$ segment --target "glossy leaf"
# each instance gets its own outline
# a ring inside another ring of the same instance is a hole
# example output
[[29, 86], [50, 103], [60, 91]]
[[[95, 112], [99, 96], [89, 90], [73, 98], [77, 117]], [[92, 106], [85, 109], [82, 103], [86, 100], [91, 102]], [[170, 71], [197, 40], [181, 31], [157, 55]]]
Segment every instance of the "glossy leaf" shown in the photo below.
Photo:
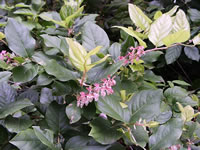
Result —
[[165, 59], [168, 65], [169, 64], [170, 64], [174, 62], [178, 59], [181, 54], [182, 50], [182, 46], [175, 46], [171, 47], [166, 50]]
[[166, 124], [159, 126], [159, 127], [156, 132], [152, 135], [150, 137], [149, 141], [149, 145], [151, 150], [162, 149], [169, 147], [175, 144], [176, 142], [180, 137], [182, 133], [182, 129], [183, 123], [181, 119], [175, 118], [177, 119], [172, 119]]
[[31, 35], [29, 30], [22, 24], [21, 24], [14, 19], [9, 19], [5, 29], [6, 40], [7, 40], [9, 48], [15, 53], [20, 56], [24, 57], [28, 57], [32, 56], [35, 48], [35, 44], [36, 44], [35, 40]]
[[82, 28], [82, 43], [85, 48], [90, 51], [91, 50], [97, 47], [98, 46], [102, 46], [102, 48], [100, 52], [103, 52], [109, 47], [110, 43], [109, 39], [105, 31], [97, 25], [92, 22], [88, 21], [90, 22], [86, 22]]
[[45, 66], [44, 67], [46, 72], [51, 75], [55, 76], [58, 80], [62, 81], [66, 81], [74, 79], [75, 81], [79, 76], [80, 75], [76, 72], [69, 70], [66, 68], [57, 63], [58, 62], [54, 60], [50, 60], [48, 64]]
[[160, 114], [160, 106], [163, 94], [162, 95], [162, 90], [144, 90], [134, 95], [131, 99], [128, 104], [129, 108], [129, 109], [131, 112], [131, 117], [130, 122], [132, 122], [134, 123], [140, 119], [140, 118], [149, 121], [153, 120], [152, 119]]
[[111, 95], [110, 96], [102, 97], [97, 101], [97, 107], [100, 111], [117, 120], [124, 122], [129, 122], [130, 116], [130, 114], [128, 110], [127, 109], [123, 109], [120, 104], [118, 99], [120, 99], [117, 96]]
[[12, 74], [11, 72], [7, 71], [4, 71], [0, 72], [0, 82], [3, 82], [8, 80]]
[[19, 148], [21, 150], [25, 150], [32, 149], [36, 150], [47, 149], [48, 147], [43, 144], [37, 137], [32, 129], [28, 129], [26, 130], [21, 132], [16, 135], [10, 142], [12, 144]]
[[109, 121], [102, 118], [98, 118], [94, 120], [90, 123], [91, 129], [91, 130], [89, 134], [89, 136], [91, 136], [98, 142], [102, 144], [111, 144], [118, 140], [122, 135], [120, 131], [118, 131], [114, 128], [112, 128], [110, 123]]
[[185, 46], [184, 51], [187, 57], [193, 60], [198, 61], [199, 61], [200, 58], [199, 49], [195, 47], [186, 47]]
[[81, 112], [82, 112], [81, 108], [77, 107], [77, 106], [76, 102], [72, 102], [74, 103], [71, 103], [67, 106], [65, 111], [67, 116], [70, 120], [71, 125], [72, 124], [80, 120], [81, 118]]
[[26, 107], [34, 105], [27, 99], [23, 99], [25, 100], [20, 100], [10, 103], [6, 105], [0, 109], [0, 119], [5, 118], [5, 117], [14, 113]]

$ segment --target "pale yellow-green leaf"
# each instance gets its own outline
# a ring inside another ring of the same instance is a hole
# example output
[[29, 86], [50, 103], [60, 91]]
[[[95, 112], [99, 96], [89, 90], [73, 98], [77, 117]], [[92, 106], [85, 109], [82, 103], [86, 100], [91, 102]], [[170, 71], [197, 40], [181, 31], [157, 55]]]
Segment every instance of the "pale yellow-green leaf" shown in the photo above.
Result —
[[126, 90], [122, 90], [120, 91], [120, 95], [121, 97], [123, 102], [127, 101], [126, 100]]
[[0, 34], [0, 39], [1, 41], [4, 37], [5, 39], [5, 36], [1, 31]]
[[[69, 46], [69, 58], [72, 64], [81, 71], [82, 71], [86, 70], [84, 68], [84, 66], [86, 62], [85, 63], [85, 58], [87, 54], [87, 52], [82, 45], [81, 46], [78, 42], [71, 40], [73, 39], [67, 38], [66, 39], [66, 40]], [[91, 63], [91, 59], [89, 57], [87, 60], [87, 64], [90, 64]]]
[[86, 70], [88, 71], [96, 65], [101, 63], [105, 61], [110, 55], [106, 55], [106, 56], [98, 61], [88, 65], [86, 65]]
[[191, 119], [195, 117], [200, 113], [198, 113], [194, 114], [194, 109], [189, 105], [188, 105], [184, 107], [179, 103], [177, 101], [177, 104], [181, 112], [181, 117], [185, 123], [186, 122], [193, 120]]
[[172, 21], [170, 16], [165, 14], [164, 14], [160, 17], [151, 25], [150, 30], [148, 37], [151, 42], [157, 47], [162, 46], [163, 44], [162, 40], [171, 32], [172, 28]]
[[81, 7], [75, 12], [71, 15], [64, 19], [66, 20], [63, 22], [65, 22], [65, 26], [69, 27], [68, 26], [70, 21], [77, 17], [81, 15], [82, 11], [84, 10], [84, 6]]
[[180, 6], [175, 5], [171, 10], [164, 14], [170, 15], [168, 16], [173, 16], [179, 7]]
[[173, 31], [176, 32], [182, 30], [186, 30], [190, 32], [190, 26], [185, 14], [183, 10], [179, 10], [176, 15], [175, 18], [173, 26]]
[[103, 46], [97, 46], [97, 47], [93, 49], [86, 55], [85, 60], [86, 60], [92, 56], [93, 55], [97, 54], [100, 50], [102, 47]]
[[134, 32], [137, 36], [143, 40], [143, 39], [147, 39], [148, 37], [148, 35], [135, 31], [134, 31], [132, 27], [128, 27], [129, 30], [133, 30], [131, 31]]
[[129, 28], [127, 28], [119, 26], [113, 26], [121, 29], [124, 31], [138, 40], [139, 43], [142, 47], [143, 45], [145, 49], [147, 46], [145, 42], [136, 34], [135, 33], [134, 31]]
[[123, 108], [127, 108], [129, 106], [127, 104], [120, 102], [121, 107]]
[[159, 124], [160, 123], [155, 121], [151, 121], [146, 124], [149, 128], [153, 128], [158, 126]]
[[194, 45], [199, 45], [200, 43], [200, 32], [199, 34], [195, 36], [192, 40]]
[[175, 43], [179, 43], [187, 41], [190, 37], [190, 32], [187, 30], [180, 30], [180, 31], [170, 34], [167, 36], [162, 40], [165, 45], [168, 46], [169, 46]]
[[128, 5], [129, 15], [134, 24], [141, 29], [146, 31], [147, 30], [149, 29], [150, 25], [152, 22], [143, 12], [142, 10], [135, 5], [131, 4]]
[[154, 20], [156, 20], [160, 17], [162, 16], [162, 12], [161, 11], [157, 11], [154, 15]]

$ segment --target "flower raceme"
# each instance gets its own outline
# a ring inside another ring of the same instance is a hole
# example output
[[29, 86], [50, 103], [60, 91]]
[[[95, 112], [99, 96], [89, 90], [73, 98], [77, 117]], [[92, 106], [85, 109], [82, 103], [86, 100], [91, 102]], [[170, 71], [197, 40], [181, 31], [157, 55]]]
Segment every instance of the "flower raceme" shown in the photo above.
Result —
[[4, 50], [2, 52], [1, 50], [0, 56], [0, 60], [4, 61], [8, 64], [9, 63], [12, 61], [13, 57], [15, 57], [15, 54], [13, 53], [11, 54]]
[[110, 74], [106, 80], [106, 78], [102, 79], [102, 83], [96, 83], [93, 85], [91, 85], [86, 88], [87, 90], [87, 92], [80, 92], [80, 93], [77, 97], [77, 106], [82, 108], [85, 104], [86, 107], [90, 102], [94, 101], [92, 100], [98, 101], [99, 97], [99, 96], [103, 96], [104, 98], [104, 96], [113, 94], [114, 92], [112, 88], [115, 84], [116, 86], [116, 81], [114, 80], [115, 76], [111, 78]]
[[144, 47], [142, 46], [136, 46], [138, 47], [133, 48], [135, 47], [131, 47], [128, 49], [132, 50], [128, 52], [127, 55], [123, 56], [120, 56], [119, 59], [122, 60], [126, 60], [124, 61], [124, 65], [125, 65], [129, 63], [133, 64], [134, 60], [138, 61], [139, 60], [141, 56], [145, 54]]

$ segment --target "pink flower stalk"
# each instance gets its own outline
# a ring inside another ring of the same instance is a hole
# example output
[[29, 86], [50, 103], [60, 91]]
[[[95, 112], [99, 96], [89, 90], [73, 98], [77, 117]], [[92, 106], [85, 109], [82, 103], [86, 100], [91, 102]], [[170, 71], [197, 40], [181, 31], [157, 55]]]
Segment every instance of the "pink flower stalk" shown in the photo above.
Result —
[[124, 65], [128, 64], [129, 63], [133, 64], [134, 60], [138, 60], [137, 61], [139, 60], [141, 56], [145, 54], [144, 47], [142, 46], [137, 46], [136, 48], [132, 47], [128, 48], [132, 51], [128, 52], [128, 54], [124, 56], [120, 56], [119, 59], [120, 60], [124, 60]]
[[82, 108], [85, 104], [86, 107], [90, 102], [94, 101], [92, 100], [98, 101], [99, 97], [99, 96], [103, 96], [103, 97], [107, 95], [110, 95], [114, 93], [114, 90], [112, 88], [115, 84], [116, 86], [116, 81], [114, 80], [115, 76], [111, 78], [110, 74], [107, 79], [101, 79], [102, 83], [95, 83], [95, 84], [90, 86], [86, 88], [87, 90], [87, 92], [80, 92], [80, 93], [77, 97], [77, 106]]

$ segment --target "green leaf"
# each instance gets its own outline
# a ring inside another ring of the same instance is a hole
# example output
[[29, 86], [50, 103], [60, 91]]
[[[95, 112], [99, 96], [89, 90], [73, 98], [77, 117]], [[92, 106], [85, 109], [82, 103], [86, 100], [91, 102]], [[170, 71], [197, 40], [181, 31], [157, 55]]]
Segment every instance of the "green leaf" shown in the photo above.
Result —
[[161, 55], [164, 53], [160, 51], [151, 51], [153, 52], [149, 52], [142, 56], [141, 59], [148, 63], [156, 62], [160, 56]]
[[131, 130], [132, 134], [134, 137], [136, 141], [135, 144], [140, 146], [144, 148], [148, 142], [149, 140], [148, 132], [141, 126], [136, 126], [134, 129], [132, 126]]
[[15, 7], [24, 8], [30, 8], [30, 5], [26, 5], [25, 3], [19, 3], [15, 5]]
[[32, 16], [36, 15], [34, 12], [29, 9], [24, 9], [26, 8], [23, 9], [19, 9], [13, 12], [14, 14], [21, 15]]
[[140, 45], [145, 47], [144, 48], [148, 47], [147, 46], [145, 42], [135, 33], [136, 32], [132, 30], [132, 29], [119, 26], [113, 26], [121, 29], [124, 31], [131, 36], [132, 36], [137, 39]]
[[44, 67], [45, 71], [49, 74], [55, 76], [58, 80], [63, 81], [76, 80], [79, 76], [80, 75], [76, 72], [69, 70], [66, 68], [58, 64], [57, 61], [53, 60], [50, 60], [48, 64], [45, 66]]
[[5, 120], [5, 124], [6, 128], [10, 131], [8, 132], [14, 132], [18, 133], [22, 131], [27, 129], [32, 126], [33, 123], [32, 120], [30, 120], [29, 116], [26, 115], [18, 118], [17, 118], [10, 116], [6, 117]]
[[148, 37], [151, 42], [157, 47], [162, 46], [163, 44], [162, 40], [171, 32], [172, 28], [172, 20], [170, 16], [165, 14], [164, 14], [156, 20], [152, 25], [151, 23], [150, 31]]
[[174, 62], [178, 59], [181, 54], [182, 50], [182, 46], [181, 46], [177, 45], [179, 46], [174, 46], [169, 48], [166, 50], [165, 59], [168, 65], [169, 64], [170, 64]]
[[185, 46], [184, 51], [187, 57], [198, 62], [200, 58], [199, 49], [195, 47], [186, 47]]
[[173, 31], [177, 32], [183, 30], [187, 31], [187, 33], [188, 31], [190, 36], [190, 26], [186, 16], [183, 10], [179, 9], [179, 11], [177, 12], [173, 26]]
[[149, 142], [149, 146], [151, 150], [165, 149], [166, 148], [171, 146], [175, 144], [176, 142], [180, 137], [182, 133], [182, 131], [183, 123], [181, 119], [177, 118], [176, 119], [172, 119], [166, 124], [160, 126], [154, 134], [150, 136]]
[[39, 67], [37, 66], [39, 65], [28, 64], [24, 64], [26, 65], [16, 67], [12, 70], [13, 74], [13, 75], [14, 82], [28, 82], [30, 81], [37, 75]]
[[154, 120], [160, 123], [161, 124], [163, 124], [167, 122], [172, 116], [172, 112], [170, 111], [165, 111], [167, 112], [163, 112], [159, 114], [159, 116]]
[[81, 118], [81, 112], [82, 112], [81, 108], [77, 107], [77, 105], [75, 101], [71, 103], [67, 106], [65, 111], [67, 116], [70, 120], [71, 125], [72, 124], [80, 120]]
[[5, 117], [14, 113], [26, 107], [34, 105], [27, 99], [23, 99], [25, 100], [20, 100], [13, 102], [10, 103], [1, 108], [0, 109], [0, 119], [5, 118]]
[[164, 82], [163, 78], [160, 76], [155, 75], [153, 71], [149, 70], [145, 70], [144, 79], [145, 80], [147, 80], [153, 82], [159, 82], [157, 83], [161, 82]]
[[160, 17], [162, 16], [162, 12], [160, 11], [156, 11], [156, 13], [154, 15], [154, 20], [156, 20]]
[[32, 129], [28, 129], [24, 131], [22, 131], [15, 136], [10, 142], [12, 144], [19, 148], [21, 150], [44, 150], [48, 149], [37, 137]]
[[198, 9], [193, 9], [191, 7], [188, 11], [190, 16], [190, 19], [194, 22], [199, 22], [200, 20], [200, 11], [196, 10]]
[[19, 23], [14, 19], [8, 19], [8, 22], [6, 26], [5, 31], [6, 39], [8, 43], [8, 46], [13, 52], [22, 57], [28, 57], [32, 56], [34, 51], [36, 42], [34, 38], [31, 36], [30, 32], [24, 25]]
[[132, 122], [134, 123], [140, 119], [140, 118], [149, 121], [153, 120], [154, 118], [160, 114], [160, 108], [162, 97], [163, 97], [162, 90], [145, 90], [133, 95], [133, 96], [129, 102], [128, 105], [131, 112], [131, 117], [130, 121], [132, 124]]
[[11, 72], [7, 71], [4, 71], [0, 72], [0, 82], [7, 81], [10, 77], [12, 74]]
[[91, 136], [98, 142], [102, 144], [111, 144], [118, 140], [122, 135], [123, 134], [119, 131], [116, 130], [118, 129], [112, 128], [110, 121], [109, 123], [109, 121], [102, 118], [98, 118], [96, 119], [92, 121], [91, 121], [90, 125], [92, 129], [91, 130], [89, 134], [89, 136]]
[[107, 78], [108, 75], [112, 75], [111, 76], [115, 74], [120, 68], [123, 64], [123, 61], [119, 61], [111, 65], [103, 65], [95, 67], [90, 70], [87, 75], [88, 75], [88, 78], [89, 82], [97, 82], [102, 80], [100, 79]]
[[184, 81], [180, 80], [173, 80], [172, 82], [177, 84], [180, 85], [187, 86], [191, 86], [191, 85]]
[[100, 98], [97, 102], [97, 107], [100, 111], [117, 120], [127, 123], [129, 122], [130, 114], [128, 110], [127, 109], [123, 109], [120, 104], [120, 97], [118, 97], [114, 95], [108, 95], [110, 96], [100, 97]]
[[92, 22], [88, 21], [90, 22], [86, 22], [82, 28], [82, 44], [87, 50], [91, 50], [97, 47], [98, 46], [102, 46], [102, 48], [100, 52], [104, 52], [109, 47], [110, 43], [109, 39], [105, 31], [97, 25]]
[[108, 50], [109, 53], [114, 60], [118, 60], [120, 55], [121, 55], [121, 44], [115, 42], [115, 43], [112, 44]]
[[152, 22], [142, 11], [142, 10], [135, 5], [129, 3], [128, 8], [129, 11], [129, 15], [131, 19], [135, 25], [143, 30], [148, 30], [150, 26], [150, 25]]
[[162, 42], [167, 46], [169, 46], [175, 43], [181, 43], [187, 41], [190, 37], [190, 31], [186, 30], [180, 30], [174, 33], [170, 34], [163, 39]]
[[8, 84], [5, 82], [0, 82], [0, 109], [3, 108], [10, 103], [14, 102], [16, 97], [17, 93], [14, 88], [13, 88]]
[[50, 83], [54, 80], [45, 73], [43, 73], [39, 75], [37, 79], [37, 85], [41, 85], [42, 86], [50, 84]]
[[172, 87], [174, 88], [167, 88], [169, 89], [165, 90], [164, 95], [170, 104], [176, 104], [176, 102], [178, 102], [185, 106], [187, 105], [196, 106], [197, 104], [197, 102], [192, 100], [188, 95], [187, 91], [184, 89], [180, 87], [176, 86]]
[[40, 36], [44, 39], [45, 46], [50, 47], [56, 48], [60, 49], [61, 39], [59, 39], [59, 38], [55, 36], [51, 36], [47, 34], [44, 34]]
[[37, 137], [43, 144], [47, 146], [52, 150], [59, 150], [54, 146], [53, 142], [54, 140], [54, 136], [52, 131], [47, 129], [44, 130], [46, 131], [42, 131], [39, 126], [33, 126], [33, 128], [34, 132]]
[[69, 120], [67, 118], [66, 114], [65, 113], [65, 106], [63, 105], [58, 104], [54, 101], [48, 106], [45, 117], [47, 123], [50, 128], [55, 134], [64, 133], [65, 133], [65, 131], [70, 127], [68, 126]]
[[199, 34], [195, 36], [192, 40], [194, 45], [200, 45], [200, 32]]
[[66, 28], [65, 22], [63, 21], [61, 21], [61, 19], [58, 13], [56, 12], [44, 12], [40, 14], [39, 17], [46, 21], [50, 21], [63, 27]]

